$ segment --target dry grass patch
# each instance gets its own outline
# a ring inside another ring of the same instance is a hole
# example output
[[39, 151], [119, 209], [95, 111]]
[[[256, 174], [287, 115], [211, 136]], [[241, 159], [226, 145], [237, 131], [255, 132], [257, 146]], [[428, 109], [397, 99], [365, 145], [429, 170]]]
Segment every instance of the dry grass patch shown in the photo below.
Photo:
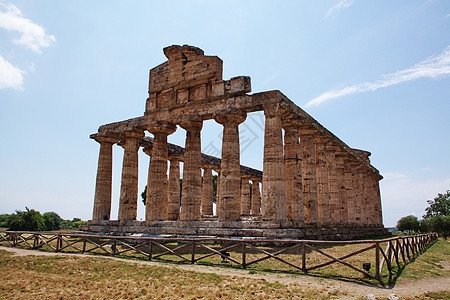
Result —
[[287, 285], [260, 280], [239, 277], [218, 275], [213, 273], [207, 274], [162, 267], [151, 266], [134, 262], [115, 261], [103, 258], [60, 256], [14, 256], [5, 251], [0, 251], [0, 270], [2, 277], [0, 284], [0, 299], [27, 299], [31, 298], [62, 299], [67, 299], [75, 297], [86, 299], [220, 299], [266, 299], [271, 298], [294, 299], [331, 299], [340, 293], [321, 290], [304, 289], [299, 285]]

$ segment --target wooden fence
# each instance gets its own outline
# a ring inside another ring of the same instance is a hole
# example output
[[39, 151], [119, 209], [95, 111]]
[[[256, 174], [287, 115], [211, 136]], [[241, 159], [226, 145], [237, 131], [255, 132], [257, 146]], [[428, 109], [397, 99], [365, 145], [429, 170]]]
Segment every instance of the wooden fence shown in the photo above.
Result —
[[[358, 273], [364, 277], [381, 281], [382, 274], [391, 278], [394, 272], [414, 259], [428, 248], [438, 237], [435, 233], [410, 236], [405, 236], [379, 240], [337, 241], [299, 240], [228, 239], [224, 238], [161, 238], [110, 236], [75, 234], [4, 231], [0, 234], [0, 245], [33, 249], [44, 248], [48, 251], [103, 254], [115, 256], [130, 253], [152, 260], [159, 259], [180, 262], [195, 263], [206, 260], [208, 264], [218, 263], [210, 260], [213, 256], [221, 262], [225, 262], [246, 268], [266, 260], [274, 260], [279, 264], [306, 273], [335, 264], [346, 267]], [[337, 246], [351, 246], [360, 245], [356, 251], [353, 247], [348, 248], [349, 253], [337, 255], [329, 252]], [[366, 255], [363, 261], [368, 260], [370, 266], [366, 263], [347, 261], [352, 257], [371, 251], [370, 255]], [[314, 253], [317, 258], [311, 259]]]

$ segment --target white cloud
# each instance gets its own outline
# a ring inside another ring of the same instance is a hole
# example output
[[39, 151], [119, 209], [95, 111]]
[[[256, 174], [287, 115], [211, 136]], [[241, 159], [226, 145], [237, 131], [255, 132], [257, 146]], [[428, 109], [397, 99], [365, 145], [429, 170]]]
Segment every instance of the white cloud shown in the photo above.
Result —
[[377, 90], [377, 89], [394, 85], [404, 82], [424, 78], [431, 78], [436, 79], [448, 76], [450, 73], [450, 46], [448, 46], [443, 52], [438, 55], [430, 57], [423, 61], [407, 69], [382, 76], [383, 78], [379, 80], [371, 82], [365, 82], [353, 85], [337, 90], [324, 93], [310, 101], [304, 106], [307, 107], [316, 106], [331, 99], [353, 94]]
[[31, 20], [23, 17], [21, 11], [17, 7], [10, 3], [0, 1], [0, 27], [10, 31], [16, 31], [21, 34], [20, 38], [15, 40], [14, 42], [27, 48], [28, 48], [37, 53], [41, 53], [41, 48], [48, 47], [55, 41], [55, 37], [52, 35], [45, 34], [45, 29], [41, 26], [36, 24]]
[[349, 7], [353, 4], [355, 0], [339, 0], [336, 4], [327, 11], [325, 17], [328, 18], [333, 15], [338, 13], [341, 9]]
[[21, 89], [23, 84], [23, 77], [22, 75], [26, 72], [17, 68], [12, 65], [0, 55], [0, 89], [7, 88]]

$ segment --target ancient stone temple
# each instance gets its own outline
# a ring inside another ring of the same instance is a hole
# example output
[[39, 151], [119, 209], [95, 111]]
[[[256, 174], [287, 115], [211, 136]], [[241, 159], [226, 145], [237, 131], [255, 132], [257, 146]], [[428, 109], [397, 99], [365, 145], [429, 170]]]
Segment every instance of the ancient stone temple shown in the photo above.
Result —
[[[175, 45], [163, 49], [168, 61], [150, 70], [149, 95], [143, 116], [101, 126], [91, 137], [100, 144], [93, 217], [83, 229], [87, 231], [110, 233], [138, 233], [174, 235], [240, 236], [244, 237], [348, 239], [374, 236], [384, 234], [379, 184], [382, 177], [370, 163], [369, 152], [351, 148], [302, 110], [278, 90], [255, 93], [251, 94], [251, 77], [241, 76], [222, 80], [222, 60], [216, 56], [205, 56], [201, 49], [187, 45], [181, 46]], [[265, 117], [263, 171], [241, 166], [238, 126], [246, 120], [246, 114], [263, 110]], [[213, 119], [223, 126], [222, 158], [201, 154], [201, 134], [203, 121]], [[118, 220], [110, 220], [112, 179], [112, 153], [114, 144], [120, 145], [124, 150]], [[145, 221], [136, 221], [138, 196], [138, 160], [140, 147], [150, 158]], [[168, 137], [177, 130], [186, 130], [185, 147], [169, 144]], [[218, 173], [217, 190], [213, 189], [212, 170]], [[180, 189], [180, 162], [183, 162], [182, 185]], [[213, 197], [214, 191], [217, 196], [214, 210]], [[152, 134], [153, 138], [145, 137], [146, 131]]]

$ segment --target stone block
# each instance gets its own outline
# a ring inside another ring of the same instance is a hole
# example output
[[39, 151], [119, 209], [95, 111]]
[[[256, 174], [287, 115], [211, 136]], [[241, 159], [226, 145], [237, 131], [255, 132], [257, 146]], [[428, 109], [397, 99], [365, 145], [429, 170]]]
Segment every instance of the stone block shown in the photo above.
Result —
[[188, 102], [189, 98], [189, 90], [187, 89], [181, 89], [177, 91], [177, 98], [176, 102], [180, 104]]
[[239, 76], [230, 79], [230, 93], [241, 93], [239, 92], [247, 93], [251, 92], [251, 82], [250, 77], [246, 76]]
[[225, 92], [225, 84], [222, 80], [221, 82], [215, 83], [212, 84], [212, 88], [211, 95], [212, 97], [216, 97], [223, 96]]
[[190, 89], [189, 101], [191, 101], [204, 100], [206, 97], [206, 84], [202, 84], [191, 88]]

